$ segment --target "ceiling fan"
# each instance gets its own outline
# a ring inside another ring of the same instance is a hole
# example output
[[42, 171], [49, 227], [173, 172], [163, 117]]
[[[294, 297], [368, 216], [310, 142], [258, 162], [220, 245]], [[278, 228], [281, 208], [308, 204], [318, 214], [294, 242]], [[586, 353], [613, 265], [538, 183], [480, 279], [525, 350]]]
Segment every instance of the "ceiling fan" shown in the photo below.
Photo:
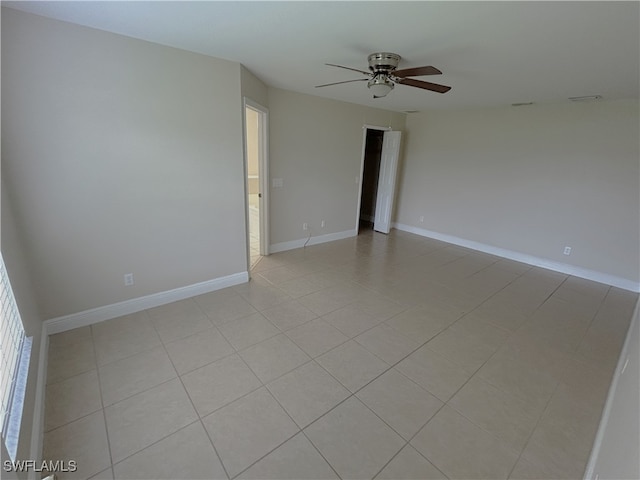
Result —
[[384, 52], [373, 53], [368, 56], [369, 72], [349, 67], [333, 64], [326, 64], [326, 65], [345, 69], [361, 73], [370, 77], [326, 84], [315, 86], [318, 88], [345, 83], [364, 81], [368, 81], [367, 87], [373, 92], [373, 98], [379, 98], [384, 97], [394, 88], [395, 84], [406, 85], [440, 93], [445, 93], [449, 91], [451, 87], [406, 77], [418, 76], [435, 75], [443, 74], [437, 68], [430, 66], [417, 67], [398, 70], [396, 69], [401, 58], [399, 54]]

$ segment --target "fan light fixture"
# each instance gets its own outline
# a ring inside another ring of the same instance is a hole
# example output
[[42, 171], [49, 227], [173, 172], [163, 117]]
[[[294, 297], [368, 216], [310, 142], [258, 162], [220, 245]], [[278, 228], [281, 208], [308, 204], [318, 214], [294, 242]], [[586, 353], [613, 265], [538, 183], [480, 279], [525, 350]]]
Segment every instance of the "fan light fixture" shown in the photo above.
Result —
[[361, 78], [318, 85], [315, 87], [317, 88], [354, 82], [361, 82], [368, 81], [367, 85], [373, 95], [373, 98], [381, 98], [387, 96], [394, 88], [395, 84], [399, 84], [440, 93], [445, 93], [449, 91], [451, 87], [423, 81], [410, 77], [433, 75], [439, 75], [443, 72], [432, 66], [426, 66], [407, 68], [398, 70], [397, 67], [401, 58], [398, 54], [386, 52], [374, 53], [368, 56], [368, 65], [369, 71], [328, 63], [326, 65], [357, 72], [363, 74], [370, 78]]
[[389, 79], [386, 75], [376, 75], [373, 79], [368, 82], [368, 88], [372, 91], [374, 98], [378, 98], [385, 97], [394, 88], [394, 84]]

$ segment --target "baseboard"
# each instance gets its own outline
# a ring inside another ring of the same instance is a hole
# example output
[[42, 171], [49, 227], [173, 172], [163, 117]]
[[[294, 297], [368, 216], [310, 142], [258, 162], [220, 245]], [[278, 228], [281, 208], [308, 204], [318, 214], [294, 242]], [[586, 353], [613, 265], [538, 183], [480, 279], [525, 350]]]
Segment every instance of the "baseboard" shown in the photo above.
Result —
[[311, 236], [310, 238], [304, 238], [296, 240], [278, 243], [270, 245], [269, 250], [271, 254], [303, 247], [305, 246], [309, 246], [323, 243], [357, 236], [357, 229], [352, 229], [350, 230], [338, 232], [315, 236]]
[[634, 292], [640, 292], [640, 283], [624, 278], [555, 261], [497, 247], [454, 236], [399, 223], [395, 223], [391, 226], [399, 230], [438, 240], [516, 261], [570, 275], [617, 287], [626, 290]]
[[[248, 272], [241, 272], [231, 275], [171, 290], [96, 308], [89, 310], [47, 320], [43, 324], [39, 348], [38, 369], [33, 420], [30, 447], [30, 458], [39, 462], [42, 458], [44, 424], [46, 379], [49, 339], [49, 335], [96, 323], [102, 321], [191, 297], [247, 282], [249, 278]], [[28, 475], [28, 480], [37, 480], [39, 474], [35, 470], [31, 470]]]
[[[31, 434], [30, 451], [30, 459], [40, 462], [42, 459], [44, 428], [45, 404], [46, 378], [46, 374], [48, 366], [48, 343], [47, 326], [43, 324], [40, 339], [38, 362], [38, 370], [36, 380], [36, 387]], [[40, 474], [34, 470], [30, 470], [28, 476], [29, 480], [37, 480]]]
[[137, 312], [187, 298], [247, 282], [249, 278], [248, 272], [245, 271], [195, 284], [145, 296], [68, 315], [46, 320], [44, 324], [46, 336], [89, 325], [102, 321]]

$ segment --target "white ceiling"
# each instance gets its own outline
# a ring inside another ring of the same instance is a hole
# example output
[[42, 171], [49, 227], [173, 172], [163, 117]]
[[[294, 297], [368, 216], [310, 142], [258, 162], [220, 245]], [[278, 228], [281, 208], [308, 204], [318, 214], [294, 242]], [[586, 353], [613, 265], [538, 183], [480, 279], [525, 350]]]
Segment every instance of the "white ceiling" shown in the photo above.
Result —
[[[467, 2], [447, 1], [379, 2], [361, 1], [339, 2], [189, 2], [87, 2], [2, 2], [5, 6], [241, 63], [268, 85], [293, 91], [398, 111], [503, 106], [519, 102], [564, 102], [568, 97], [600, 95], [605, 99], [638, 98], [640, 63], [640, 2]], [[391, 51], [403, 56], [399, 68], [432, 65], [443, 71], [441, 76], [421, 77], [425, 80], [452, 86], [451, 92], [440, 94], [400, 85], [385, 98], [373, 100], [364, 81], [318, 89], [314, 85], [358, 78], [360, 74], [323, 65], [333, 63], [367, 70], [367, 54], [377, 51]]]

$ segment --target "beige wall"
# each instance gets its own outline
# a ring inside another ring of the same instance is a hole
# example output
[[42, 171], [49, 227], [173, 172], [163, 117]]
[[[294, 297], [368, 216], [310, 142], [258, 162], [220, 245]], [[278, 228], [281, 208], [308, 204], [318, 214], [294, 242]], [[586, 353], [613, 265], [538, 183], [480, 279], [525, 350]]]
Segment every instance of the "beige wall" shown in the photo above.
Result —
[[[363, 143], [363, 124], [390, 126], [398, 131], [404, 128], [405, 114], [397, 113], [300, 94], [269, 87], [270, 133], [270, 177], [283, 179], [283, 187], [270, 189], [271, 244], [306, 238], [308, 233], [302, 230], [302, 223], [309, 223], [312, 236], [353, 230], [356, 226], [359, 185], [355, 181], [360, 174]], [[319, 228], [322, 220], [326, 222], [326, 228]]]
[[[514, 107], [468, 111], [426, 113], [408, 116], [405, 157], [399, 192], [397, 222], [408, 225], [621, 278], [639, 284], [639, 188], [638, 101], [629, 100]], [[573, 247], [570, 257], [563, 255], [564, 245]]]
[[267, 86], [244, 66], [241, 64], [241, 88], [242, 96], [248, 98], [264, 107], [268, 107], [268, 90]]
[[19, 230], [11, 208], [12, 202], [7, 193], [7, 189], [3, 183], [1, 194], [2, 198], [1, 207], [1, 249], [23, 325], [27, 337], [32, 337], [32, 347], [23, 409], [25, 413], [22, 417], [17, 454], [17, 458], [22, 460], [31, 458], [31, 436], [34, 418], [31, 413], [35, 411], [40, 345], [42, 334], [42, 317], [37, 306], [31, 275], [23, 248], [24, 240], [20, 235]]
[[[242, 131], [241, 68], [238, 64], [6, 9], [2, 16], [2, 138], [3, 178], [15, 202], [15, 217], [19, 219], [26, 255], [31, 263], [36, 292], [44, 319], [55, 317], [246, 271], [243, 146]], [[124, 287], [123, 274], [134, 273], [135, 286]]]

